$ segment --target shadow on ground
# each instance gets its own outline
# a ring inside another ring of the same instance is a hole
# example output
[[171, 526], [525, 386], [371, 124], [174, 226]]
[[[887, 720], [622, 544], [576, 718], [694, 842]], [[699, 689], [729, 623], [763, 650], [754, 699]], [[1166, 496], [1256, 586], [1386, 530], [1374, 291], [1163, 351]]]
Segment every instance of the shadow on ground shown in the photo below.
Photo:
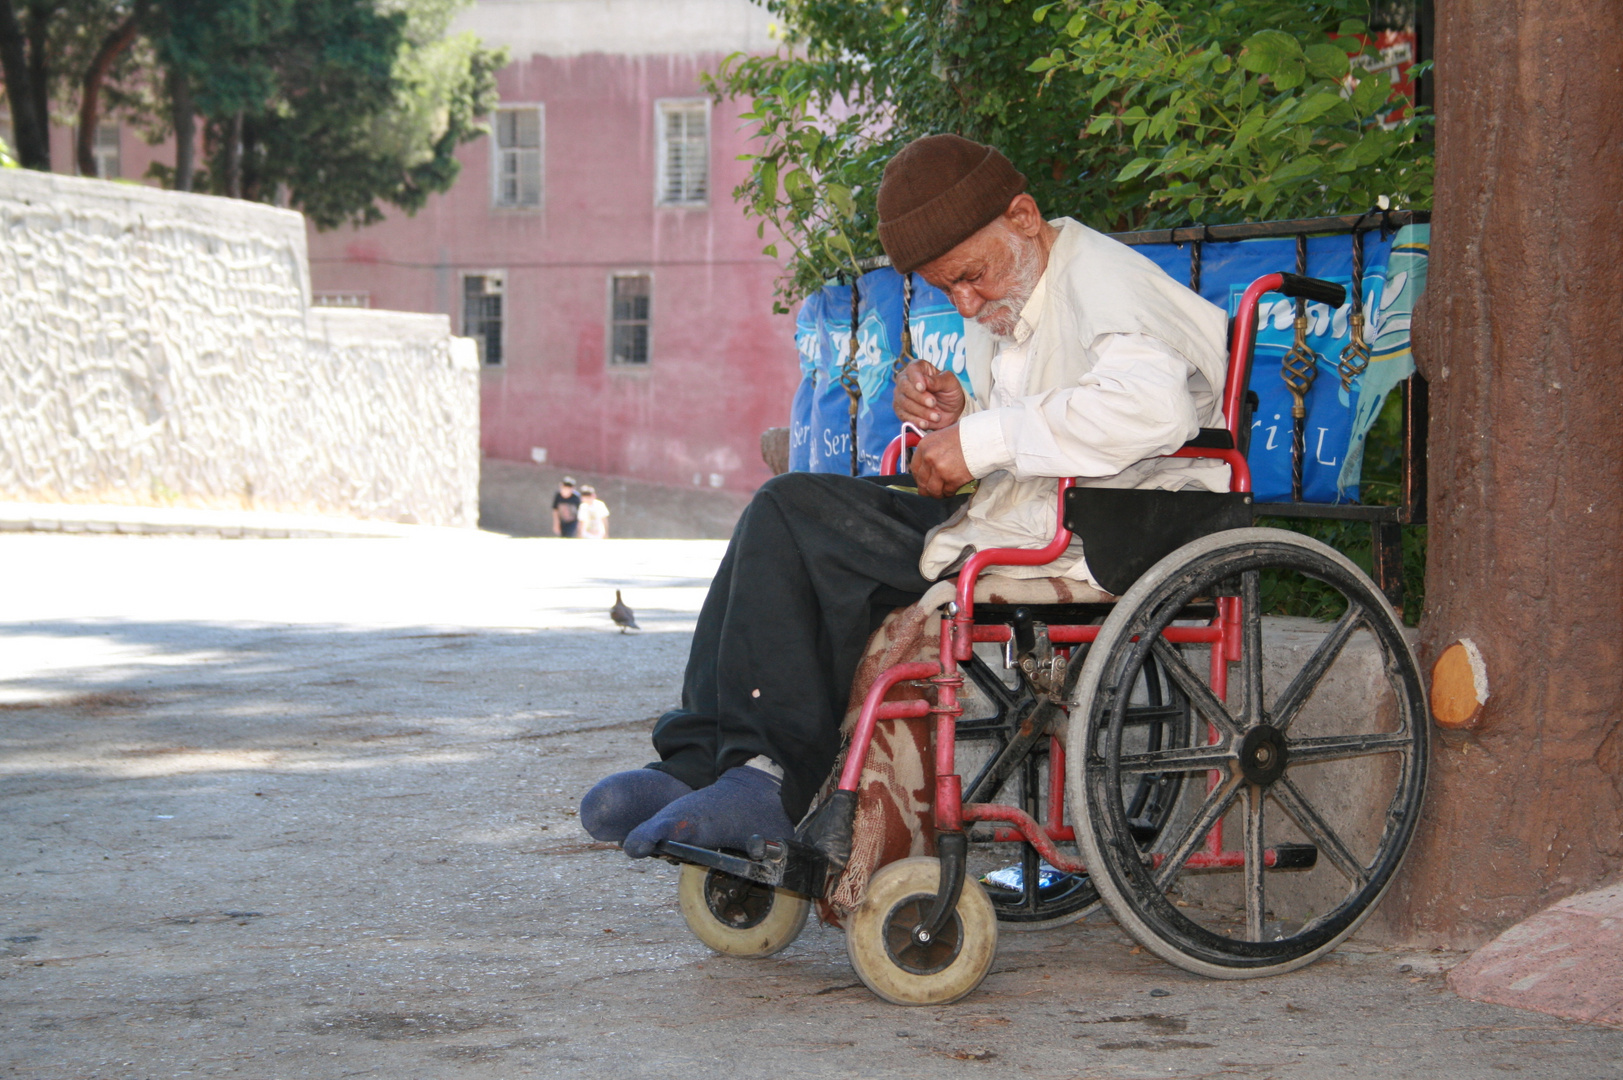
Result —
[[661, 862], [634, 862], [583, 834], [574, 815], [580, 794], [602, 774], [647, 762], [650, 719], [674, 702], [687, 647], [686, 633], [420, 626], [379, 629], [108, 617], [0, 624], [0, 875], [0, 1076], [71, 1080], [189, 1076], [270, 1078], [757, 1077], [1282, 1077], [1617, 1077], [1623, 1033], [1460, 1000], [1442, 982], [1448, 957], [1351, 946], [1299, 973], [1255, 983], [1215, 983], [1184, 974], [1134, 947], [1102, 914], [1052, 932], [1004, 933], [995, 969], [977, 993], [954, 1007], [904, 1009], [879, 1003], [852, 975], [838, 931], [815, 925], [778, 958], [743, 962], [713, 956], [689, 935], [674, 905], [675, 871]]

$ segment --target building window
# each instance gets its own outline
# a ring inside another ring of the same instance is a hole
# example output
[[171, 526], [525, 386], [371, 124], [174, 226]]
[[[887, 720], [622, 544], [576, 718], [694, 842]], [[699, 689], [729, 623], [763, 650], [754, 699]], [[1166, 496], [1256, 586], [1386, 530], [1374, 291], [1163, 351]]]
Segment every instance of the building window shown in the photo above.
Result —
[[499, 208], [533, 209], [542, 206], [543, 109], [537, 105], [499, 109], [495, 114], [495, 148], [493, 204]]
[[368, 292], [348, 292], [327, 291], [315, 293], [313, 297], [313, 307], [366, 309], [370, 308], [370, 296]]
[[105, 179], [118, 179], [121, 175], [120, 146], [120, 125], [115, 122], [97, 124], [93, 142], [93, 153], [96, 169], [96, 176]]
[[651, 296], [651, 276], [646, 274], [615, 274], [611, 279], [611, 344], [610, 357], [611, 363], [623, 365], [646, 365], [649, 361], [649, 343]]
[[658, 149], [657, 201], [660, 205], [683, 206], [703, 206], [707, 204], [709, 173], [709, 101], [701, 99], [658, 101], [657, 109]]
[[487, 365], [501, 365], [503, 361], [503, 301], [505, 286], [505, 276], [495, 271], [479, 274], [466, 274], [463, 279], [462, 335], [475, 340], [482, 362]]

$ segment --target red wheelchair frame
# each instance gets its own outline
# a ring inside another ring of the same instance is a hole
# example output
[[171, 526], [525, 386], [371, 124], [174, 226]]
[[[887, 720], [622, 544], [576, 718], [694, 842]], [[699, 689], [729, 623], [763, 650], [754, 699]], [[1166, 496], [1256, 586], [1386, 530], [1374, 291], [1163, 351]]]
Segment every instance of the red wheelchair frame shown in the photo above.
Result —
[[[1086, 871], [1080, 859], [1061, 853], [1055, 843], [1075, 840], [1073, 829], [1064, 823], [1064, 750], [1057, 737], [1050, 736], [1050, 792], [1044, 824], [1014, 806], [991, 803], [963, 803], [955, 759], [956, 722], [963, 711], [957, 696], [965, 683], [957, 664], [969, 660], [975, 642], [1008, 642], [1010, 627], [974, 625], [974, 591], [980, 574], [988, 567], [1003, 565], [1044, 565], [1063, 555], [1073, 539], [1064, 519], [1064, 493], [1075, 481], [1066, 477], [1059, 481], [1059, 511], [1054, 538], [1042, 549], [993, 548], [973, 554], [959, 573], [956, 600], [948, 607], [938, 662], [900, 664], [881, 673], [866, 695], [838, 787], [855, 795], [877, 721], [935, 717], [935, 768], [934, 825], [943, 834], [961, 833], [969, 822], [998, 822], [1008, 826], [995, 832], [996, 841], [1026, 840], [1055, 868], [1072, 872]], [[1222, 409], [1230, 445], [1238, 448], [1259, 300], [1266, 293], [1280, 290], [1293, 275], [1274, 273], [1256, 279], [1244, 292], [1232, 327]], [[1239, 597], [1221, 597], [1216, 600], [1217, 614], [1207, 626], [1167, 628], [1163, 636], [1174, 644], [1210, 644], [1210, 686], [1219, 700], [1227, 695], [1228, 662], [1241, 658]], [[1232, 492], [1251, 491], [1249, 464], [1239, 450], [1184, 447], [1169, 456], [1219, 459], [1230, 465]], [[1191, 869], [1231, 868], [1244, 865], [1243, 852], [1223, 850], [1221, 821], [1212, 829], [1205, 851], [1192, 856], [1186, 865]], [[1092, 644], [1101, 628], [1095, 625], [1048, 626], [1049, 640], [1057, 645]], [[897, 683], [928, 680], [936, 690], [936, 704], [921, 700], [886, 702], [885, 697]], [[919, 438], [910, 432], [892, 441], [882, 460], [881, 472], [897, 473], [905, 446], [917, 445]], [[1218, 733], [1209, 727], [1208, 738], [1215, 740]]]

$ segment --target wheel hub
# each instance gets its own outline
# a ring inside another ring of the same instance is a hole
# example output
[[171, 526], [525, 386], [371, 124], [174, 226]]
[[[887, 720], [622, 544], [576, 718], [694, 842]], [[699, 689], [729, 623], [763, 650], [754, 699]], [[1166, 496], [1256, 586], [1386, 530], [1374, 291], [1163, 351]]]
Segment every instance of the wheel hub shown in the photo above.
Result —
[[919, 940], [919, 933], [933, 904], [934, 896], [916, 896], [899, 903], [887, 917], [883, 930], [886, 951], [892, 961], [901, 969], [915, 975], [929, 975], [946, 969], [958, 957], [963, 941], [962, 922], [955, 910], [936, 934], [923, 941]]
[[1284, 736], [1277, 728], [1267, 724], [1260, 724], [1246, 731], [1240, 743], [1239, 752], [1239, 763], [1242, 773], [1249, 782], [1261, 786], [1271, 785], [1285, 772], [1288, 762], [1288, 752]]
[[707, 876], [704, 889], [706, 904], [719, 923], [736, 930], [751, 929], [763, 922], [772, 910], [774, 896], [771, 887], [711, 870]]

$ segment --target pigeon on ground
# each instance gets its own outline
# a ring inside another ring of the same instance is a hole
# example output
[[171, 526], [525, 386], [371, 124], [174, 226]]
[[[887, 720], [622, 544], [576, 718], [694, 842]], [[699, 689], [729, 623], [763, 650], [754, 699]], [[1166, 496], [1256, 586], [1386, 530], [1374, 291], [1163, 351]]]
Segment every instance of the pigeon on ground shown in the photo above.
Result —
[[640, 629], [635, 620], [634, 613], [622, 600], [620, 590], [616, 590], [616, 601], [609, 613], [610, 617], [615, 624], [621, 627], [623, 634], [629, 629]]

